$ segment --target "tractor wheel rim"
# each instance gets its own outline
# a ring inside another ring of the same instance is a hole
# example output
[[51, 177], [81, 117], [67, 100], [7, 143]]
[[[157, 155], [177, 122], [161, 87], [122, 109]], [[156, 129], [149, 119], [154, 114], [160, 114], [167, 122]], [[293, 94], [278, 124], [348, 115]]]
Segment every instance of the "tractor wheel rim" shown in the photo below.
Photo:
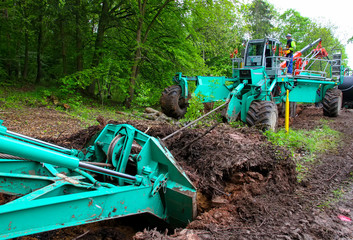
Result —
[[342, 93], [339, 97], [338, 104], [337, 109], [338, 107], [338, 113], [341, 111], [342, 105], [343, 100], [341, 99], [343, 98]]
[[270, 121], [270, 128], [271, 130], [275, 130], [276, 123], [277, 119], [276, 113], [274, 110], [271, 114]]

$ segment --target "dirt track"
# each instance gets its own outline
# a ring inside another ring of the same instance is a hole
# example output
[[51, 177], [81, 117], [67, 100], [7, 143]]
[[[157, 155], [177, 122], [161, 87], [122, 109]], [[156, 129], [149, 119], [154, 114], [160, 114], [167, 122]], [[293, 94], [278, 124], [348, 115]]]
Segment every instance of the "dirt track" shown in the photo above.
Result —
[[[174, 235], [166, 235], [162, 232], [151, 230], [137, 233], [135, 237], [139, 239], [307, 239], [353, 239], [353, 222], [344, 222], [337, 217], [341, 214], [353, 218], [352, 174], [353, 170], [353, 112], [344, 110], [341, 116], [330, 123], [333, 128], [344, 133], [340, 149], [334, 153], [327, 153], [319, 157], [320, 161], [314, 168], [309, 178], [299, 184], [296, 181], [295, 166], [290, 156], [285, 150], [272, 146], [258, 130], [248, 128], [234, 129], [226, 125], [217, 127], [205, 137], [190, 145], [191, 141], [202, 134], [206, 130], [187, 130], [166, 142], [169, 149], [185, 169], [188, 175], [198, 188], [199, 216], [185, 230], [177, 230]], [[76, 148], [81, 148], [88, 139], [105, 124], [101, 118], [100, 125], [86, 129], [81, 128], [78, 121], [52, 110], [42, 109], [37, 110], [25, 109], [26, 110], [2, 113], [0, 118], [5, 120], [4, 124], [10, 130]], [[128, 222], [118, 220], [107, 223], [73, 228], [35, 236], [31, 239], [72, 239], [86, 232], [80, 239], [130, 239], [135, 232], [142, 229], [137, 226], [131, 228]], [[292, 123], [292, 128], [314, 128], [322, 117], [322, 110], [313, 107], [304, 109]], [[169, 125], [148, 121], [131, 123], [137, 128], [153, 136], [163, 137], [177, 129]], [[342, 194], [336, 199], [332, 191], [338, 189]], [[333, 203], [329, 208], [318, 208], [324, 203]], [[156, 225], [149, 225], [150, 229]], [[90, 229], [89, 234], [85, 229]]]

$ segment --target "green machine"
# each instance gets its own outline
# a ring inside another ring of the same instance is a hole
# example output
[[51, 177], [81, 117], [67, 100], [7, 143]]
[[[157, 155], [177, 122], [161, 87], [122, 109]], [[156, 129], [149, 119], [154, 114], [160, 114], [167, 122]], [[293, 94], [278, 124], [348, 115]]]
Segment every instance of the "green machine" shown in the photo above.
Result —
[[[161, 97], [161, 109], [168, 116], [180, 119], [185, 114], [190, 96], [190, 85], [195, 84], [194, 95], [200, 97], [204, 103], [210, 103], [220, 101], [228, 102], [227, 107], [223, 113], [224, 118], [228, 121], [233, 121], [239, 119], [251, 126], [261, 124], [267, 129], [275, 129], [278, 121], [278, 112], [283, 113], [288, 89], [289, 93], [289, 98], [292, 114], [294, 116], [296, 102], [307, 103], [323, 103], [323, 115], [334, 117], [338, 115], [342, 102], [342, 92], [336, 88], [343, 80], [343, 66], [341, 66], [341, 53], [336, 53], [331, 60], [326, 50], [321, 47], [321, 37], [294, 54], [292, 75], [287, 73], [287, 63], [291, 60], [283, 56], [281, 44], [277, 39], [268, 38], [248, 41], [243, 59], [232, 58], [233, 68], [232, 77], [224, 77], [204, 76], [188, 77], [179, 72], [172, 80], [177, 84], [165, 89]], [[317, 47], [303, 58], [302, 55], [317, 44]]]
[[174, 226], [184, 226], [196, 216], [196, 191], [194, 186], [169, 152], [157, 139], [142, 132], [127, 124], [117, 125], [108, 124], [101, 132], [92, 145], [82, 151], [69, 149], [9, 131], [2, 125], [4, 121], [0, 120], [0, 193], [11, 195], [13, 200], [0, 206], [0, 238], [6, 239], [62, 228], [142, 213], [152, 214]]

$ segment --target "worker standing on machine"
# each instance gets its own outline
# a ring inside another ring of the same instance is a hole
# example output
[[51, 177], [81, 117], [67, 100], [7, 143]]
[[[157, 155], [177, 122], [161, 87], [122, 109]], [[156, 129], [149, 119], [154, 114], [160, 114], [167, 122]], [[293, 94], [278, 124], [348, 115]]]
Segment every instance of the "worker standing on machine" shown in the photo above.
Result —
[[287, 73], [292, 74], [293, 70], [293, 53], [296, 47], [296, 45], [292, 38], [291, 34], [287, 34], [286, 36], [287, 40], [286, 51], [286, 57], [290, 58], [289, 59], [289, 61], [287, 61]]

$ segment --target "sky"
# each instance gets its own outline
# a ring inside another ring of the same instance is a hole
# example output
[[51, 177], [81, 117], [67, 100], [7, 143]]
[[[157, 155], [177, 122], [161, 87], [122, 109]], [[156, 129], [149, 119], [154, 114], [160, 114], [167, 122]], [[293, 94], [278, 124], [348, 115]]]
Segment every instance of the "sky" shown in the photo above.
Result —
[[[282, 13], [286, 10], [290, 8], [294, 9], [299, 12], [302, 17], [307, 17], [316, 22], [321, 22], [325, 25], [326, 24], [334, 25], [338, 28], [334, 30], [334, 34], [340, 41], [340, 42], [346, 46], [346, 51], [348, 58], [348, 66], [353, 70], [353, 43], [347, 44], [347, 40], [353, 36], [353, 13], [352, 0], [336, 0], [332, 1], [314, 0], [295, 0], [291, 1], [283, 0], [266, 0], [270, 3], [274, 5], [276, 9]], [[322, 43], [324, 48], [324, 41], [323, 43]]]

